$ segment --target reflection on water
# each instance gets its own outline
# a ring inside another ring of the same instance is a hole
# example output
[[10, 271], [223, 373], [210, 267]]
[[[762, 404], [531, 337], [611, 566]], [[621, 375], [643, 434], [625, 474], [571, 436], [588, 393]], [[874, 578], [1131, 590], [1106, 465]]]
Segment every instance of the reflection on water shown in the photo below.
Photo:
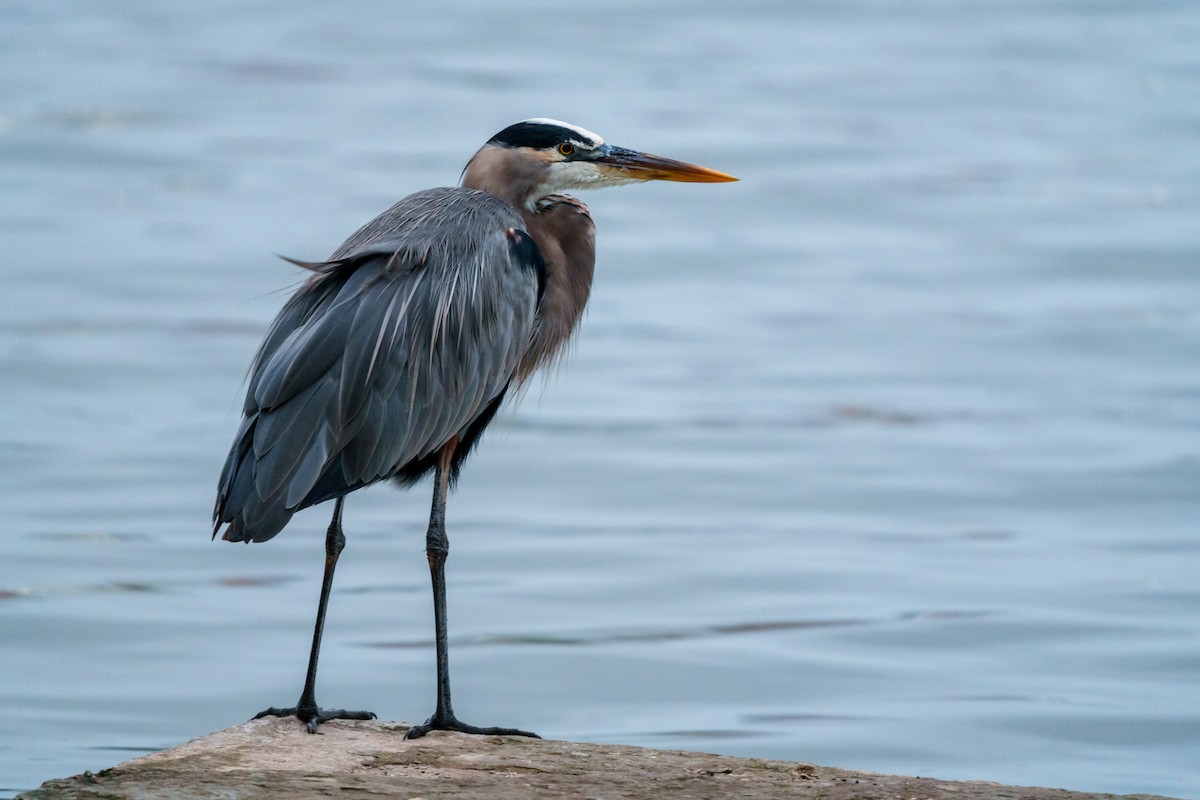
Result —
[[[299, 692], [320, 575], [326, 508], [304, 512], [268, 546], [236, 547], [208, 540], [212, 489], [237, 419], [241, 378], [267, 322], [302, 276], [271, 254], [320, 259], [358, 225], [411, 190], [450, 183], [486, 136], [520, 118], [549, 115], [583, 123], [615, 142], [718, 167], [744, 179], [728, 186], [647, 185], [587, 196], [600, 230], [595, 297], [571, 360], [493, 427], [449, 505], [451, 617], [457, 700], [471, 715], [563, 738], [697, 749], [910, 774], [1193, 796], [1200, 788], [1199, 668], [1200, 362], [1200, 149], [1200, 33], [1191, 4], [851, 2], [653, 5], [614, 0], [599, 19], [519, 4], [312, 6], [128, 2], [113, 5], [30, 4], [5, 11], [0, 145], [3, 318], [0, 322], [0, 459], [5, 511], [0, 550], [0, 796], [222, 728]], [[321, 697], [403, 721], [425, 718], [434, 692], [424, 533], [429, 489], [354, 494], [322, 658]]]

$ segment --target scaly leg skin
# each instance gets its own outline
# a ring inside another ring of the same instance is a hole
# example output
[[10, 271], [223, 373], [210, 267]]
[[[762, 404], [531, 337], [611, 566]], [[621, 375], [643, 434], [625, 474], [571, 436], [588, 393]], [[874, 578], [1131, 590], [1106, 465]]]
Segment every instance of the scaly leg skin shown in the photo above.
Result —
[[436, 470], [430, 523], [427, 534], [427, 555], [430, 567], [434, 600], [436, 652], [437, 656], [437, 703], [435, 712], [425, 723], [411, 726], [404, 737], [408, 739], [420, 738], [434, 729], [484, 735], [513, 735], [540, 738], [537, 734], [513, 728], [493, 727], [479, 727], [462, 723], [456, 718], [451, 704], [448, 663], [446, 592], [444, 567], [449, 547], [448, 538], [445, 531], [445, 507], [449, 476], [449, 469], [457, 442], [457, 436], [445, 445], [440, 454]]
[[326, 537], [326, 563], [313, 639], [305, 685], [297, 705], [289, 708], [271, 707], [255, 715], [254, 720], [270, 716], [295, 716], [305, 723], [309, 733], [316, 734], [320, 723], [334, 719], [367, 720], [377, 718], [374, 713], [366, 711], [347, 711], [343, 709], [324, 710], [318, 707], [315, 700], [315, 684], [319, 652], [327, 606], [337, 560], [345, 545], [345, 538], [340, 525], [344, 498], [338, 498]]

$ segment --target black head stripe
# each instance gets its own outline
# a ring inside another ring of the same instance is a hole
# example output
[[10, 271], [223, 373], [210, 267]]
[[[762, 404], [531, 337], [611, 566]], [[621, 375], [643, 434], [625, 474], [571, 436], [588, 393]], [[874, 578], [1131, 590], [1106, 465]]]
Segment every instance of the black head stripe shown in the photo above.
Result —
[[526, 147], [536, 149], [544, 149], [553, 147], [560, 143], [570, 141], [581, 142], [594, 147], [599, 143], [591, 142], [576, 129], [550, 123], [537, 121], [524, 121], [509, 126], [491, 138], [488, 144], [509, 147]]

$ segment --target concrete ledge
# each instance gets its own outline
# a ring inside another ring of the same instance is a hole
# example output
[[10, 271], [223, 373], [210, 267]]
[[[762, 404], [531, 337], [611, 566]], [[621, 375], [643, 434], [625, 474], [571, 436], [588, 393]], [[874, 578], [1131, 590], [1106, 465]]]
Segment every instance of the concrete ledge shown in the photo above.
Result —
[[[487, 798], [491, 800], [550, 798], [656, 799], [661, 798], [798, 798], [895, 800], [927, 799], [1115, 800], [1116, 795], [1078, 793], [1055, 789], [1013, 787], [983, 782], [956, 782], [856, 772], [804, 764], [622, 746], [438, 733], [411, 742], [402, 739], [407, 726], [393, 723], [333, 721], [322, 726], [323, 735], [309, 735], [295, 719], [265, 719], [247, 723], [101, 771], [53, 781], [18, 797], [33, 800], [68, 798], [240, 798], [425, 798]], [[1126, 799], [1150, 800], [1150, 795], [1125, 795]]]

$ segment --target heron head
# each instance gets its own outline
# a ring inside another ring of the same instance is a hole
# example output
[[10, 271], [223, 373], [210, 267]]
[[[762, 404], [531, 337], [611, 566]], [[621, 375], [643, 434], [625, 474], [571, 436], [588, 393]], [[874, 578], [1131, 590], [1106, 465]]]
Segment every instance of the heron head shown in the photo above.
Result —
[[[535, 118], [511, 125], [493, 136], [464, 171], [464, 185], [485, 189], [510, 200], [517, 196], [530, 205], [547, 195], [566, 190], [596, 188], [656, 180], [687, 182], [728, 182], [738, 179], [715, 170], [646, 153], [606, 144], [599, 135], [580, 127], [553, 119]], [[510, 191], [496, 191], [496, 183], [507, 184]], [[489, 171], [503, 173], [503, 176], [481, 174]]]

